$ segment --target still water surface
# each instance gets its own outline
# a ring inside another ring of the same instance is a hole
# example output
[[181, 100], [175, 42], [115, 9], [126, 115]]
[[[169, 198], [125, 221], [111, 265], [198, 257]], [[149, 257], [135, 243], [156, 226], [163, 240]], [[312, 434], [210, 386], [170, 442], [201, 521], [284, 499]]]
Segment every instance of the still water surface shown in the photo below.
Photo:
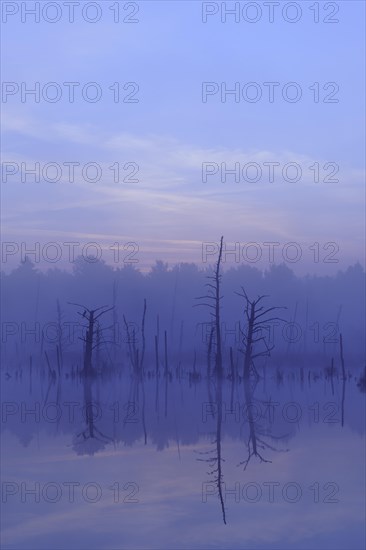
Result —
[[365, 485], [365, 394], [357, 385], [359, 371], [352, 371], [345, 382], [337, 375], [331, 379], [322, 370], [293, 368], [282, 371], [268, 369], [264, 378], [246, 383], [241, 379], [208, 380], [194, 373], [175, 372], [155, 379], [153, 371], [138, 381], [127, 374], [87, 380], [65, 374], [59, 379], [24, 372], [2, 377], [2, 548], [17, 549], [186, 549], [190, 548], [265, 549], [364, 549]]

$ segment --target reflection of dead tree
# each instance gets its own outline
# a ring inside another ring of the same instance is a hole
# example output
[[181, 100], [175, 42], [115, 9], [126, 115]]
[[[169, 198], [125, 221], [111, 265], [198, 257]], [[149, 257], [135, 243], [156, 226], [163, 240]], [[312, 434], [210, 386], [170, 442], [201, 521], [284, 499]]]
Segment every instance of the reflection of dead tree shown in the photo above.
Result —
[[158, 414], [159, 416], [159, 315], [157, 315], [157, 328], [156, 333], [154, 338], [155, 342], [155, 375], [156, 379], [155, 400], [155, 410]]
[[[279, 309], [286, 309], [285, 307], [281, 308], [276, 306], [265, 309], [259, 303], [268, 296], [263, 295], [254, 300], [250, 300], [243, 287], [241, 293], [236, 293], [245, 299], [245, 314], [247, 322], [247, 331], [241, 331], [243, 338], [244, 349], [239, 351], [244, 352], [244, 379], [248, 379], [252, 373], [257, 379], [259, 376], [254, 364], [254, 360], [259, 357], [270, 356], [270, 353], [274, 347], [268, 345], [266, 337], [262, 335], [265, 330], [268, 330], [268, 323], [277, 320], [283, 320], [277, 317], [265, 317], [272, 311]], [[257, 345], [262, 345], [262, 349], [254, 353], [254, 347]]]
[[165, 329], [164, 334], [164, 348], [165, 368], [164, 372], [165, 382], [165, 398], [164, 413], [165, 417], [167, 417], [168, 411], [168, 380], [169, 376], [168, 363], [168, 356], [167, 337], [167, 333]]
[[200, 455], [214, 455], [206, 458], [200, 458], [196, 460], [208, 463], [210, 467], [210, 471], [207, 471], [208, 475], [213, 476], [213, 481], [217, 487], [222, 513], [223, 521], [226, 525], [226, 512], [222, 489], [223, 481], [223, 476], [222, 463], [226, 461], [222, 457], [221, 437], [222, 435], [222, 379], [219, 375], [217, 378], [216, 393], [217, 416], [216, 419], [216, 436], [213, 442], [215, 448], [206, 452], [199, 452]]
[[357, 383], [357, 386], [361, 392], [366, 392], [366, 367], [364, 367], [364, 369], [363, 374], [361, 374]]
[[[85, 325], [86, 331], [85, 337], [79, 338], [85, 343], [84, 354], [84, 364], [83, 373], [86, 377], [95, 373], [92, 367], [92, 358], [93, 350], [100, 345], [101, 335], [102, 331], [108, 329], [101, 329], [98, 319], [103, 315], [113, 309], [113, 307], [103, 306], [92, 310], [80, 304], [70, 303], [70, 305], [75, 305], [83, 309], [83, 313], [79, 312], [77, 313], [88, 323]], [[104, 339], [102, 343], [107, 343]]]
[[[133, 407], [133, 415], [135, 413], [140, 401], [140, 386], [142, 391], [142, 406], [141, 410], [142, 424], [144, 435], [144, 443], [146, 446], [147, 442], [146, 415], [145, 413], [146, 405], [145, 389], [144, 382], [144, 378], [138, 375], [134, 375], [132, 379], [130, 395], [128, 405]], [[124, 422], [124, 425], [126, 425], [127, 417]]]
[[[223, 373], [222, 356], [222, 347], [220, 321], [220, 303], [223, 297], [221, 294], [221, 277], [220, 270], [222, 257], [223, 241], [223, 235], [220, 241], [219, 254], [214, 273], [214, 275], [206, 277], [214, 282], [205, 284], [208, 288], [207, 294], [196, 299], [201, 300], [209, 300], [209, 302], [205, 301], [195, 305], [203, 305], [208, 307], [211, 311], [211, 315], [213, 319], [212, 323], [215, 331], [216, 350], [215, 361], [215, 370], [217, 375], [221, 377]], [[212, 343], [212, 335], [211, 338], [210, 336]]]
[[284, 450], [280, 450], [269, 444], [264, 438], [269, 437], [273, 440], [283, 439], [284, 436], [280, 437], [276, 437], [266, 431], [264, 431], [256, 419], [254, 419], [253, 410], [253, 403], [255, 390], [258, 380], [259, 379], [255, 378], [252, 385], [249, 379], [245, 380], [244, 385], [245, 400], [249, 429], [249, 435], [247, 443], [248, 456], [247, 459], [239, 463], [238, 466], [243, 466], [245, 471], [253, 456], [259, 458], [260, 462], [267, 463], [273, 462], [264, 458], [261, 453], [262, 451], [269, 450], [279, 452], [288, 452], [288, 449]]
[[266, 338], [263, 334], [265, 330], [268, 330], [268, 323], [281, 319], [277, 317], [271, 317], [269, 313], [279, 309], [287, 309], [275, 306], [265, 309], [260, 302], [267, 297], [263, 295], [254, 300], [250, 300], [244, 289], [242, 287], [242, 294], [238, 294], [245, 299], [245, 314], [247, 322], [247, 331], [241, 331], [243, 338], [244, 349], [240, 351], [244, 352], [244, 390], [249, 430], [249, 435], [247, 445], [248, 455], [246, 460], [240, 462], [238, 466], [243, 466], [245, 470], [253, 456], [259, 458], [260, 462], [268, 463], [272, 461], [265, 459], [261, 451], [269, 450], [274, 451], [279, 451], [263, 438], [270, 436], [273, 439], [279, 439], [265, 432], [254, 417], [253, 412], [253, 402], [255, 389], [259, 378], [259, 375], [255, 367], [254, 360], [259, 357], [268, 357], [275, 346], [269, 346]]
[[147, 444], [147, 435], [145, 415], [145, 406], [146, 398], [145, 400], [144, 374], [143, 365], [146, 345], [145, 332], [146, 303], [146, 299], [144, 299], [144, 303], [141, 324], [142, 350], [140, 355], [140, 349], [136, 347], [136, 340], [135, 329], [132, 330], [132, 335], [126, 317], [124, 315], [123, 318], [126, 330], [129, 347], [129, 354], [133, 371], [134, 378], [133, 379], [133, 396], [132, 394], [133, 403], [137, 403], [139, 400], [139, 388], [141, 383], [142, 393], [142, 421], [145, 445]]
[[74, 436], [74, 448], [78, 454], [89, 454], [91, 455], [100, 450], [104, 449], [105, 445], [109, 443], [114, 443], [114, 440], [101, 432], [95, 425], [95, 417], [93, 409], [93, 402], [91, 386], [92, 383], [90, 377], [85, 377], [83, 382], [84, 390], [84, 404], [86, 428]]

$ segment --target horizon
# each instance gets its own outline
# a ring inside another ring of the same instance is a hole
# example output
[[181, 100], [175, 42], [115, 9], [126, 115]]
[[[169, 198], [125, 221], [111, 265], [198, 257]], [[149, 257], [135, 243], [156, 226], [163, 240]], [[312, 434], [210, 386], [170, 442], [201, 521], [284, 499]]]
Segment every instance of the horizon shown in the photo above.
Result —
[[[30, 261], [39, 271], [46, 272], [55, 268], [72, 273], [76, 260], [91, 264], [101, 262], [114, 270], [129, 265], [146, 274], [159, 262], [169, 265], [169, 269], [181, 264], [193, 264], [203, 270], [216, 262], [219, 241], [199, 243], [194, 248], [192, 241], [186, 244], [179, 259], [175, 242], [169, 241], [170, 249], [166, 247], [160, 256], [156, 256], [156, 247], [151, 251], [145, 249], [141, 250], [138, 243], [127, 240], [123, 242], [116, 241], [111, 245], [95, 241], [86, 242], [74, 241], [61, 243], [56, 241], [31, 243], [9, 241], [2, 243], [1, 271], [8, 275], [26, 261]], [[240, 266], [254, 267], [263, 272], [274, 266], [285, 265], [299, 277], [310, 276], [328, 276], [358, 265], [365, 271], [365, 266], [361, 259], [355, 259], [353, 263], [346, 264], [339, 259], [340, 252], [337, 243], [329, 242], [322, 245], [318, 242], [303, 246], [299, 243], [291, 242], [282, 245], [278, 242], [260, 243], [256, 242], [242, 243], [238, 242], [232, 243], [224, 241], [222, 264], [223, 271]]]

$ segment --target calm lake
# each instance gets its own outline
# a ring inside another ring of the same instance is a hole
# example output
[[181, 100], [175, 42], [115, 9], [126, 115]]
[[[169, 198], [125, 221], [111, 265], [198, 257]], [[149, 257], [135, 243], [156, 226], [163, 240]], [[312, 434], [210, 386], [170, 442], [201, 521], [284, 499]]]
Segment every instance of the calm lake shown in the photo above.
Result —
[[2, 371], [2, 467], [3, 547], [11, 549], [183, 549], [187, 548], [268, 549], [362, 549], [365, 541], [365, 393], [359, 383], [362, 367], [347, 371], [346, 381], [338, 371], [332, 374], [318, 368], [266, 368], [258, 380], [206, 377], [204, 370], [175, 368], [157, 376], [153, 368], [137, 379], [126, 372], [86, 379], [71, 371], [56, 377], [33, 365], [33, 369], [19, 368], [10, 374]]

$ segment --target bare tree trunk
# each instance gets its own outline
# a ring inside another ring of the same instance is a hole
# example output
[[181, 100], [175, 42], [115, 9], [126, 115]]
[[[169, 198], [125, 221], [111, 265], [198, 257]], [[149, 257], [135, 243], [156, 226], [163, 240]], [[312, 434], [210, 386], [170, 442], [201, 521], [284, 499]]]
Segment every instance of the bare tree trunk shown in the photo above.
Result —
[[85, 345], [84, 350], [84, 365], [83, 372], [84, 376], [89, 376], [93, 374], [92, 363], [92, 354], [94, 345], [95, 327], [96, 325], [98, 329], [97, 341], [96, 346], [98, 347], [102, 331], [99, 326], [98, 318], [112, 309], [107, 306], [103, 306], [93, 310], [91, 310], [80, 304], [70, 302], [70, 305], [75, 305], [83, 309], [83, 313], [78, 312], [81, 317], [86, 320], [87, 324], [86, 329], [86, 336], [82, 339]]
[[343, 349], [343, 338], [341, 333], [340, 335], [340, 354], [342, 369], [342, 390], [341, 411], [341, 425], [343, 428], [344, 424], [344, 414], [345, 394], [346, 376]]
[[116, 362], [117, 340], [118, 342], [118, 321], [116, 305], [117, 299], [117, 284], [116, 280], [114, 280], [113, 285], [113, 304], [112, 302], [113, 310], [113, 318], [112, 316], [113, 329], [112, 334], [113, 332], [113, 354], [114, 362]]
[[219, 256], [216, 267], [215, 276], [215, 314], [216, 336], [216, 371], [217, 375], [221, 377], [223, 373], [222, 358], [221, 328], [220, 323], [220, 266], [222, 257], [223, 239], [222, 235], [220, 242]]
[[211, 360], [212, 344], [214, 329], [212, 326], [209, 338], [208, 348], [207, 357], [207, 374], [209, 378], [211, 375]]
[[143, 364], [145, 353], [146, 342], [145, 341], [145, 326], [146, 306], [146, 297], [144, 300], [144, 306], [142, 320], [141, 328], [142, 338], [142, 349], [140, 363], [140, 373], [142, 377], [143, 371]]
[[57, 308], [58, 328], [58, 343], [59, 363], [61, 368], [63, 368], [63, 342], [62, 321], [62, 315], [59, 300], [57, 300]]
[[244, 378], [249, 378], [250, 374], [250, 368], [252, 360], [253, 338], [253, 333], [255, 318], [255, 305], [253, 301], [251, 304], [251, 309], [248, 327], [248, 333], [246, 347], [245, 351], [244, 368]]
[[92, 369], [92, 353], [93, 345], [94, 323], [94, 311], [91, 309], [89, 317], [88, 328], [86, 332], [85, 350], [84, 361], [84, 371], [86, 376], [91, 375]]
[[158, 378], [159, 372], [159, 359], [158, 342], [158, 338], [156, 334], [155, 336], [155, 358], [156, 374], [156, 378]]
[[167, 333], [168, 332], [164, 331], [164, 340], [165, 358], [165, 376], [169, 375], [168, 374], [168, 361], [167, 344]]

